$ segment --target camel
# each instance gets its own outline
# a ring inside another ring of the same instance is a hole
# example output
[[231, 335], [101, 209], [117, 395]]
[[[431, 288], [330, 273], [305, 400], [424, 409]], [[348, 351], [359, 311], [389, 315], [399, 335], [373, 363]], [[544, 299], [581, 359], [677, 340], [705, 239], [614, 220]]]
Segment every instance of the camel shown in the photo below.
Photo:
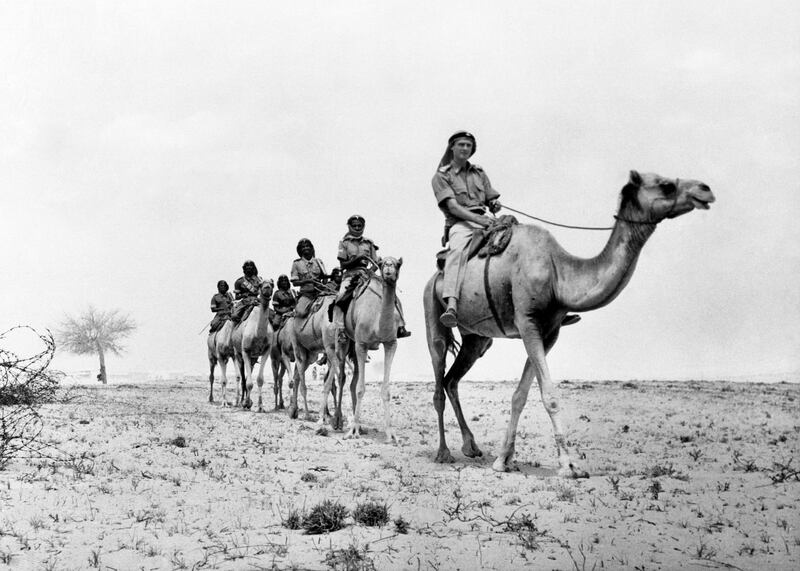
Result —
[[258, 298], [258, 303], [252, 310], [249, 316], [233, 330], [232, 342], [241, 380], [241, 394], [240, 403], [243, 408], [250, 408], [252, 404], [251, 394], [253, 386], [252, 372], [255, 364], [260, 358], [260, 363], [257, 376], [258, 396], [258, 412], [264, 412], [262, 394], [264, 368], [269, 354], [274, 332], [269, 317], [269, 303], [274, 287], [273, 280], [265, 280], [260, 287]]
[[446, 392], [459, 424], [463, 440], [462, 451], [468, 458], [482, 455], [466, 422], [459, 399], [458, 382], [490, 346], [493, 338], [521, 338], [528, 356], [521, 377], [512, 399], [511, 415], [504, 438], [492, 467], [495, 471], [508, 471], [516, 467], [512, 464], [517, 426], [534, 377], [538, 379], [542, 401], [553, 426], [561, 476], [581, 476], [570, 460], [560, 419], [561, 409], [545, 356], [557, 340], [563, 317], [569, 312], [584, 312], [600, 308], [613, 301], [630, 280], [642, 248], [662, 220], [679, 216], [695, 209], [708, 209], [715, 198], [707, 184], [694, 180], [665, 178], [656, 174], [631, 171], [629, 180], [622, 190], [618, 215], [607, 244], [599, 255], [588, 260], [568, 254], [545, 229], [531, 225], [517, 225], [505, 251], [497, 257], [471, 259], [466, 268], [458, 314], [458, 326], [461, 336], [461, 347], [445, 375], [445, 354], [454, 347], [453, 332], [440, 324], [439, 316], [445, 306], [441, 294], [441, 272], [437, 272], [426, 284], [424, 298], [427, 337], [436, 383], [433, 401], [438, 416], [439, 446], [435, 461], [441, 463], [455, 462], [446, 444], [443, 416]]
[[345, 438], [356, 438], [361, 434], [360, 415], [365, 389], [365, 366], [368, 350], [375, 350], [382, 344], [384, 348], [384, 374], [381, 388], [384, 416], [385, 442], [391, 443], [397, 440], [391, 425], [389, 388], [391, 368], [397, 345], [397, 329], [400, 322], [400, 316], [396, 306], [396, 287], [402, 260], [386, 256], [379, 264], [380, 276], [372, 275], [363, 293], [355, 295], [348, 309], [344, 320], [347, 337], [353, 340], [356, 359], [354, 370], [354, 378], [351, 384], [351, 395], [354, 405], [354, 412]]
[[233, 324], [231, 320], [227, 320], [221, 329], [208, 335], [207, 343], [208, 349], [208, 356], [210, 368], [209, 383], [209, 403], [213, 403], [214, 370], [217, 364], [219, 364], [222, 384], [221, 403], [222, 407], [230, 406], [225, 397], [227, 382], [227, 366], [229, 359], [233, 358], [234, 354], [233, 346], [231, 342], [231, 336], [233, 328]]
[[[336, 333], [334, 324], [328, 320], [328, 307], [336, 300], [334, 295], [325, 295], [318, 309], [304, 318], [292, 317], [284, 328], [291, 328], [292, 344], [295, 356], [294, 380], [292, 386], [293, 390], [288, 412], [290, 418], [298, 418], [298, 391], [302, 392], [304, 404], [304, 418], [311, 421], [311, 415], [308, 408], [305, 378], [307, 369], [317, 358], [320, 352], [324, 352], [328, 359], [329, 367], [326, 376], [318, 424], [323, 425], [327, 416], [327, 393], [332, 390], [339, 361], [336, 350]], [[331, 426], [337, 430], [342, 427], [341, 398], [337, 399], [334, 392], [334, 399], [338, 402], [335, 413], [331, 418]]]
[[270, 355], [274, 385], [275, 401], [275, 406], [274, 410], [282, 410], [285, 408], [282, 391], [283, 381], [283, 377], [285, 373], [291, 374], [291, 364], [295, 359], [291, 336], [292, 330], [287, 322], [274, 333], [273, 340], [271, 346]]

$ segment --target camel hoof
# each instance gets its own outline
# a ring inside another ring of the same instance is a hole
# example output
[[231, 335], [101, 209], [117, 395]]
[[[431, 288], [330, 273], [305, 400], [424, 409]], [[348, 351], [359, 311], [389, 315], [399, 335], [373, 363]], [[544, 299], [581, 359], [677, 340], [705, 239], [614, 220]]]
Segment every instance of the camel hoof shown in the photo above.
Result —
[[447, 448], [439, 450], [434, 460], [437, 463], [446, 463], [450, 464], [455, 463], [455, 459]]
[[291, 404], [287, 410], [287, 414], [290, 419], [297, 419], [298, 415], [298, 411], [297, 407], [296, 407], [292, 405]]
[[309, 412], [306, 412], [304, 415], [303, 419], [306, 421], [313, 421], [314, 419], [313, 415]]
[[584, 470], [580, 470], [571, 465], [569, 467], [561, 468], [558, 472], [558, 476], [573, 479], [588, 479], [590, 476], [588, 472]]
[[395, 434], [391, 433], [390, 435], [388, 432], [384, 440], [384, 444], [391, 445], [396, 445], [399, 443], [397, 438]]
[[497, 458], [492, 465], [492, 470], [499, 472], [506, 472], [517, 471], [520, 469], [513, 463], [508, 463], [504, 462], [501, 458]]
[[484, 454], [482, 452], [474, 443], [465, 443], [462, 447], [462, 451], [465, 456], [472, 458], [480, 457]]

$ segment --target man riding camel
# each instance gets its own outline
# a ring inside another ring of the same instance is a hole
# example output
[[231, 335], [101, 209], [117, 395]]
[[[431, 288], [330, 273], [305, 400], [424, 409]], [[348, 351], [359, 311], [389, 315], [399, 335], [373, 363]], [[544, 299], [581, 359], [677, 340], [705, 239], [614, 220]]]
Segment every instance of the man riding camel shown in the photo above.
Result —
[[310, 307], [318, 295], [318, 291], [327, 275], [322, 260], [315, 257], [315, 250], [311, 240], [304, 238], [298, 242], [296, 249], [299, 258], [293, 261], [291, 272], [291, 284], [299, 288], [299, 297], [295, 309], [295, 316], [302, 318], [307, 317]]
[[[467, 248], [475, 231], [490, 226], [494, 220], [487, 215], [487, 210], [493, 214], [500, 210], [499, 194], [492, 186], [483, 168], [469, 161], [476, 151], [477, 145], [474, 135], [467, 131], [458, 131], [449, 138], [446, 150], [432, 179], [433, 192], [438, 205], [445, 215], [445, 225], [442, 245], [449, 245], [444, 265], [443, 296], [447, 304], [446, 310], [439, 318], [442, 324], [450, 328], [458, 326], [457, 314], [459, 294], [463, 280], [468, 254]], [[563, 325], [577, 322], [581, 316], [569, 315], [564, 318]]]
[[295, 308], [297, 302], [294, 294], [291, 289], [291, 285], [288, 276], [284, 274], [279, 276], [277, 283], [277, 288], [273, 296], [272, 301], [274, 313], [273, 328], [277, 331], [288, 318], [288, 316]]
[[228, 283], [224, 280], [220, 280], [217, 284], [218, 293], [214, 294], [210, 302], [211, 310], [215, 315], [211, 322], [209, 332], [211, 334], [221, 329], [225, 322], [230, 319], [234, 301], [232, 295], [229, 291]]
[[249, 310], [258, 303], [258, 298], [260, 287], [264, 280], [258, 275], [258, 271], [255, 263], [251, 260], [246, 260], [242, 266], [244, 275], [235, 281], [234, 290], [235, 299], [232, 319], [236, 325], [245, 317], [245, 314], [249, 315]]
[[[344, 313], [363, 272], [376, 271], [381, 259], [377, 253], [378, 247], [372, 240], [364, 236], [365, 219], [359, 215], [352, 215], [347, 221], [348, 230], [339, 243], [338, 256], [343, 275], [334, 306], [332, 319], [337, 326], [344, 327]], [[398, 299], [397, 306], [401, 321], [397, 331], [397, 337], [402, 338], [410, 336], [412, 332], [406, 331], [402, 308]]]

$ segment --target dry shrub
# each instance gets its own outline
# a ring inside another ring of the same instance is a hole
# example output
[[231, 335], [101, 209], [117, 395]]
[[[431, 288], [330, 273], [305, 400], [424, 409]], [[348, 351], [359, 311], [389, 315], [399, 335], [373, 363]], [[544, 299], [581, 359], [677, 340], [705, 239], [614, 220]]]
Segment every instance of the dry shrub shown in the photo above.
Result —
[[379, 527], [386, 525], [389, 521], [389, 509], [387, 504], [375, 501], [369, 501], [358, 504], [353, 512], [353, 518], [356, 522], [366, 526]]
[[348, 509], [338, 502], [330, 500], [325, 500], [324, 502], [313, 507], [304, 517], [302, 522], [302, 526], [308, 534], [321, 534], [336, 531], [344, 527], [344, 521], [348, 514]]

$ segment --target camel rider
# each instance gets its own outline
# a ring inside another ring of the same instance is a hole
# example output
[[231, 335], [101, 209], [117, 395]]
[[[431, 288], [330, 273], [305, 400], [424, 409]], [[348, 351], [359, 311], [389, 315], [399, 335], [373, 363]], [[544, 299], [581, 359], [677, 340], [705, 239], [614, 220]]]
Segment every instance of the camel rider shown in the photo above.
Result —
[[218, 293], [214, 294], [210, 302], [211, 310], [215, 315], [211, 322], [209, 333], [213, 333], [221, 329], [225, 322], [230, 319], [234, 301], [232, 295], [229, 291], [229, 284], [224, 280], [220, 280], [217, 284]]
[[341, 268], [337, 267], [332, 269], [330, 274], [328, 283], [326, 285], [329, 291], [334, 294], [337, 294], [339, 290], [342, 283], [343, 277]]
[[[365, 224], [365, 220], [361, 215], [354, 214], [347, 221], [348, 231], [339, 243], [337, 259], [338, 258], [343, 275], [333, 310], [333, 322], [342, 328], [344, 323], [344, 314], [363, 273], [377, 270], [381, 259], [377, 253], [378, 247], [373, 241], [363, 235]], [[401, 305], [398, 298], [396, 303], [400, 318], [400, 324], [397, 331], [397, 338], [409, 337], [411, 333], [406, 328]]]
[[[490, 226], [493, 219], [487, 215], [487, 210], [493, 214], [500, 210], [499, 194], [492, 186], [483, 168], [468, 161], [477, 150], [476, 140], [472, 132], [458, 131], [449, 138], [446, 150], [432, 179], [433, 192], [438, 205], [445, 215], [445, 226], [442, 245], [449, 245], [444, 267], [443, 296], [447, 304], [446, 310], [440, 317], [440, 323], [451, 328], [457, 326], [458, 299], [468, 255], [467, 249], [475, 230]], [[578, 321], [580, 316], [568, 315], [561, 324], [565, 325]]]
[[258, 274], [257, 268], [255, 264], [252, 260], [246, 260], [242, 266], [244, 275], [235, 281], [234, 290], [235, 300], [232, 319], [234, 323], [238, 323], [248, 315], [252, 307], [258, 304], [259, 289], [264, 280]]
[[322, 260], [315, 257], [315, 250], [311, 240], [304, 238], [298, 242], [296, 249], [299, 258], [293, 261], [291, 269], [291, 284], [300, 288], [295, 311], [296, 316], [302, 318], [307, 317], [311, 305], [315, 300], [322, 285], [322, 280], [327, 276]]
[[284, 274], [279, 276], [277, 283], [277, 288], [273, 296], [272, 301], [274, 313], [273, 328], [277, 331], [284, 323], [296, 306], [296, 299], [294, 293], [292, 292], [289, 279], [287, 275]]

